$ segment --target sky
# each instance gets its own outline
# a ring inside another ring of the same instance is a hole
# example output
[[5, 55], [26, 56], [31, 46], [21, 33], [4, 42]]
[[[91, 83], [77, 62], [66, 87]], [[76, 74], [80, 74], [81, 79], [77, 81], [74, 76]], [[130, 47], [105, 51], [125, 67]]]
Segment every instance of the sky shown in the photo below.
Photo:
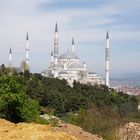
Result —
[[9, 49], [11, 46], [13, 55], [13, 66], [17, 67], [20, 66], [21, 61], [25, 59], [25, 51], [26, 43], [25, 41], [27, 32], [29, 33], [30, 45], [30, 66], [32, 72], [40, 72], [44, 70], [49, 66], [50, 62], [50, 51], [53, 46], [54, 34], [54, 27], [56, 22], [58, 23], [59, 37], [59, 50], [60, 54], [66, 52], [71, 46], [71, 41], [73, 36], [75, 39], [75, 49], [76, 53], [83, 63], [84, 60], [87, 64], [87, 68], [91, 71], [96, 72], [100, 75], [104, 76], [105, 58], [105, 50], [106, 42], [105, 38], [107, 29], [109, 31], [110, 43], [110, 69], [111, 75], [122, 73], [136, 73], [140, 72], [140, 0], [0, 0], [0, 64], [8, 65]]

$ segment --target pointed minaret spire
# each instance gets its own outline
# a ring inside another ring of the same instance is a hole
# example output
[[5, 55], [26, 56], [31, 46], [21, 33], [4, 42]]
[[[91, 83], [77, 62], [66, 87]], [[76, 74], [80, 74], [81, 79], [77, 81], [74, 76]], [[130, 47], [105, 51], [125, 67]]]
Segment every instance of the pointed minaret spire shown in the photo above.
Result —
[[75, 47], [74, 36], [72, 39], [72, 52], [76, 51], [75, 50]]
[[110, 87], [109, 78], [109, 58], [110, 60], [109, 55], [109, 34], [107, 29], [106, 38], [106, 43], [105, 56], [105, 66], [106, 64], [105, 71], [105, 76], [106, 74], [105, 78], [105, 82], [106, 86]]
[[12, 50], [10, 46], [9, 54], [12, 54]]
[[28, 32], [27, 31], [26, 40], [29, 40]]
[[58, 28], [57, 23], [56, 21], [55, 28], [55, 32], [58, 32]]
[[72, 39], [72, 45], [74, 45], [74, 36]]
[[109, 34], [107, 29], [106, 38], [107, 39], [109, 39]]
[[26, 66], [26, 70], [29, 70], [29, 37], [27, 32], [26, 39], [26, 50], [25, 48], [26, 54], [25, 60]]
[[9, 55], [9, 68], [12, 68], [12, 50], [10, 46]]

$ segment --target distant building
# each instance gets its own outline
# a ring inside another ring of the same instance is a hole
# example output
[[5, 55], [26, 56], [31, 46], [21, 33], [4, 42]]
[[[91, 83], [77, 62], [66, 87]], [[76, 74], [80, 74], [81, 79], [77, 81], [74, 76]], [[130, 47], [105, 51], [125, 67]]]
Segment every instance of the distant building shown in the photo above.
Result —
[[56, 78], [56, 77], [60, 79], [66, 79], [70, 85], [72, 85], [74, 80], [79, 82], [81, 83], [88, 84], [88, 83], [93, 85], [96, 84], [105, 84], [104, 80], [100, 79], [102, 78], [97, 75], [97, 74], [93, 72], [89, 72], [88, 70], [85, 62], [82, 63], [77, 55], [76, 56], [75, 50], [74, 37], [72, 40], [72, 48], [66, 52], [60, 55], [59, 54], [59, 44], [58, 31], [57, 22], [55, 26], [54, 44], [53, 50], [51, 50], [51, 56], [50, 65], [47, 70], [46, 70], [41, 73], [43, 76]]

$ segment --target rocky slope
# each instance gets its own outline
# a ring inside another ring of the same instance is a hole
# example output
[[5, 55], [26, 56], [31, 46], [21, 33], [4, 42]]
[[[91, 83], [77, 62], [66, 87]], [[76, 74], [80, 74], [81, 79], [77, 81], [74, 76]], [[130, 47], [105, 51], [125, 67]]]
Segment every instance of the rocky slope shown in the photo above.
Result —
[[31, 123], [32, 124], [23, 123], [15, 124], [2, 119], [0, 119], [0, 140], [103, 140], [94, 135], [93, 135], [84, 131], [79, 127], [68, 124], [66, 124], [60, 127], [55, 127], [55, 128], [48, 125], [43, 125]]

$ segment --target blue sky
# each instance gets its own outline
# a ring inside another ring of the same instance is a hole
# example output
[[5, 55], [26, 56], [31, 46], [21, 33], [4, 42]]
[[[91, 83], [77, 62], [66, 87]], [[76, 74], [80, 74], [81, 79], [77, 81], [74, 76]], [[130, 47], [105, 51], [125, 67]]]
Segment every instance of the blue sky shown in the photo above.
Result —
[[50, 51], [52, 46], [53, 46], [54, 28], [56, 21], [58, 22], [60, 47], [60, 53], [62, 53], [71, 47], [71, 39], [74, 35], [75, 41], [76, 53], [81, 59], [81, 61], [86, 61], [89, 70], [99, 73], [100, 75], [104, 75], [104, 62], [105, 38], [106, 30], [109, 29], [110, 41], [110, 54], [111, 58], [110, 62], [111, 68], [111, 74], [128, 73], [140, 72], [140, 0], [119, 0], [115, 1], [111, 0], [29, 0], [0, 0], [0, 49], [1, 47], [0, 56], [0, 63], [3, 64], [8, 65], [8, 58], [9, 46], [11, 46], [13, 51], [13, 65], [18, 67], [23, 59], [25, 58], [25, 41], [26, 33], [29, 32], [30, 42], [30, 63], [32, 72], [40, 72], [45, 69], [49, 66], [50, 56]]

